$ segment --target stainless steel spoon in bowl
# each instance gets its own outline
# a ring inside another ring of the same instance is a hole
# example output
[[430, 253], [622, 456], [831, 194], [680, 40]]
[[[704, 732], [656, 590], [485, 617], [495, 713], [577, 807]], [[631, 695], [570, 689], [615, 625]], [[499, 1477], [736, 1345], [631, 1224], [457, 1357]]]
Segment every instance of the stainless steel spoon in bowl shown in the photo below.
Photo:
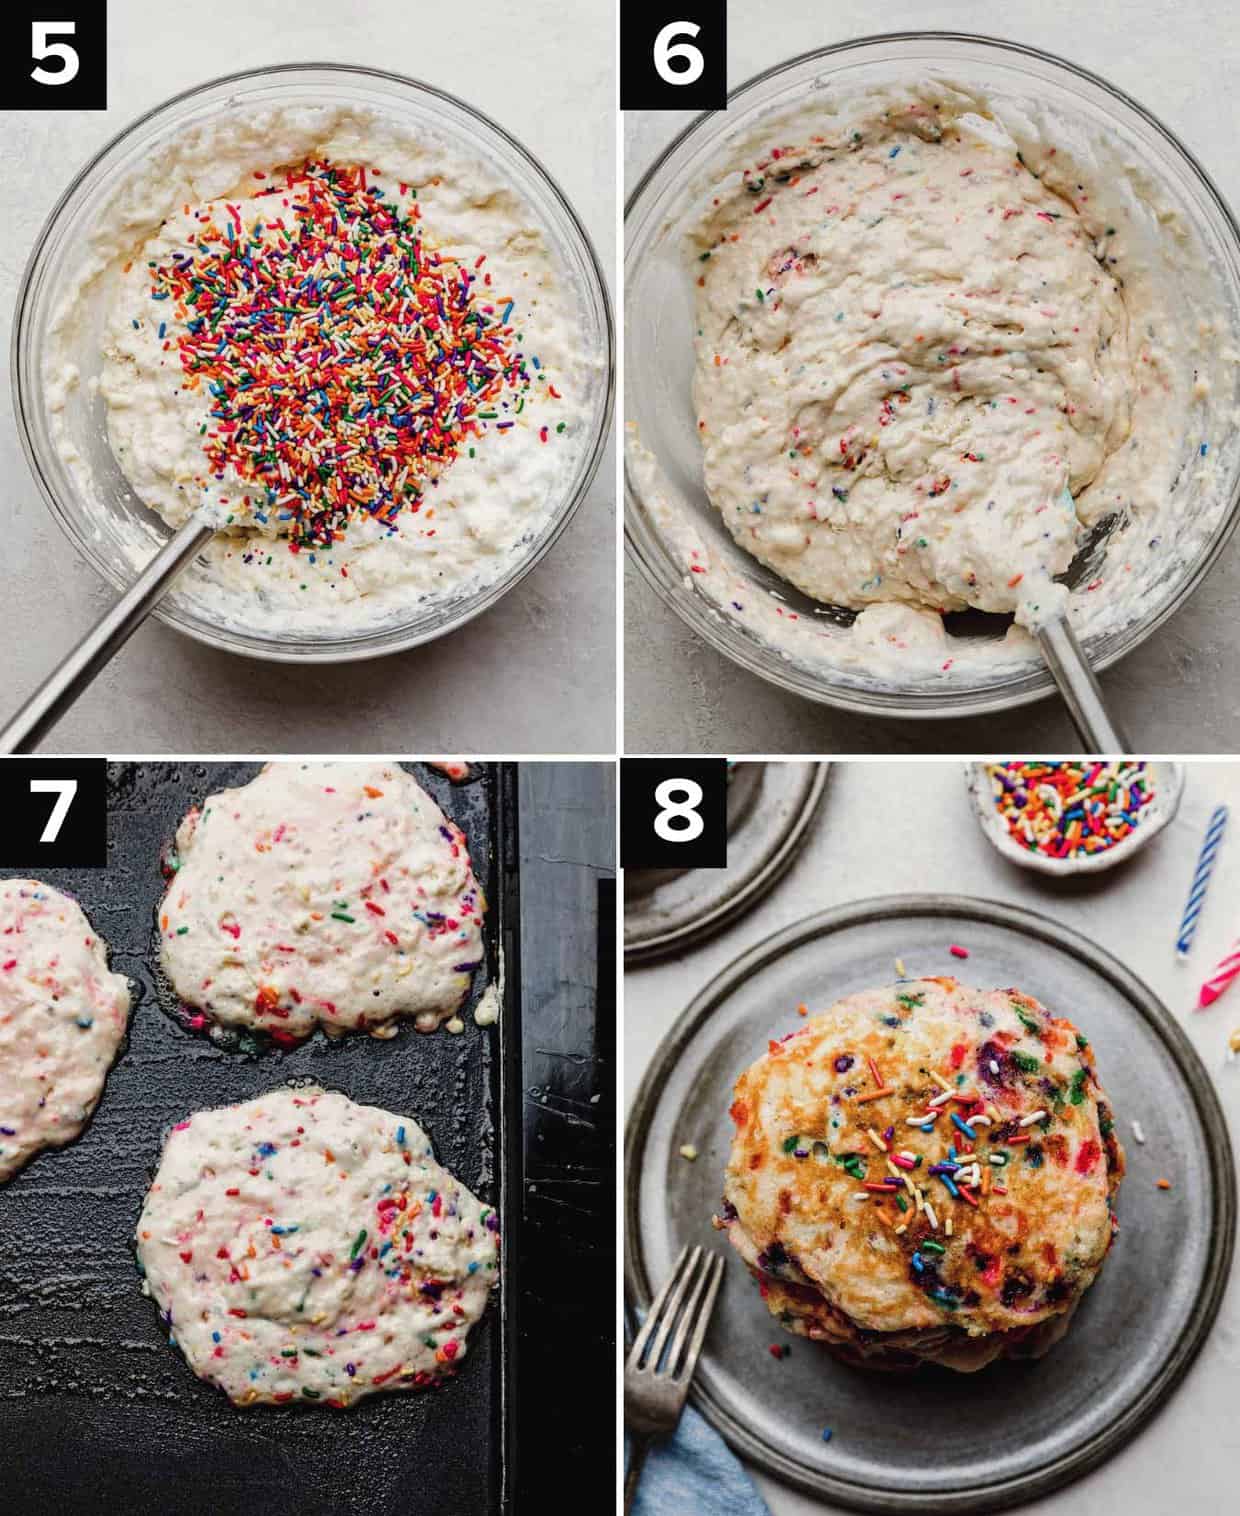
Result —
[[[1126, 736], [1107, 710], [1100, 685], [1079, 644], [1064, 610], [1037, 629], [1037, 641], [1088, 755], [1115, 756], [1131, 754], [1133, 750]], [[1106, 516], [1089, 529], [1065, 572], [1058, 578], [1069, 590], [1077, 589], [1096, 570], [1100, 556], [1111, 536], [1122, 524], [1119, 514], [1113, 513]]]
[[1101, 688], [1065, 616], [1058, 616], [1040, 627], [1037, 634], [1039, 644], [1087, 754], [1110, 757], [1131, 754], [1133, 750], [1127, 738], [1107, 710]]

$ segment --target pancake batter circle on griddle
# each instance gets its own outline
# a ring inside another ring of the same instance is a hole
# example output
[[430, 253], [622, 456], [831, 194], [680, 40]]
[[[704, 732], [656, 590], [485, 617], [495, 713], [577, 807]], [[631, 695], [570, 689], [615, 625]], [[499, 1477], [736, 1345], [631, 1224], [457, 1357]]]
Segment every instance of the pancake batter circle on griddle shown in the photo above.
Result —
[[184, 820], [177, 833], [173, 875], [158, 915], [162, 965], [177, 995], [210, 1023], [255, 1028], [285, 1043], [306, 1037], [320, 1025], [331, 1035], [362, 1029], [375, 1036], [392, 1036], [400, 1018], [411, 1018], [419, 1030], [432, 1031], [461, 1007], [483, 955], [482, 928], [485, 900], [473, 872], [464, 834], [396, 763], [271, 763], [250, 784], [211, 796]]
[[194, 1373], [221, 1389], [237, 1405], [319, 1400], [340, 1408], [376, 1391], [427, 1388], [453, 1373], [465, 1356], [467, 1334], [484, 1310], [498, 1271], [498, 1217], [435, 1161], [429, 1138], [413, 1120], [312, 1086], [278, 1089], [242, 1104], [193, 1114], [171, 1130], [139, 1220], [135, 1244], [147, 1291]]
[[8, 1180], [40, 1149], [65, 1145], [80, 1133], [94, 1110], [128, 1025], [130, 1002], [128, 980], [108, 970], [106, 947], [76, 902], [46, 884], [31, 879], [11, 878], [0, 881], [0, 1184]]

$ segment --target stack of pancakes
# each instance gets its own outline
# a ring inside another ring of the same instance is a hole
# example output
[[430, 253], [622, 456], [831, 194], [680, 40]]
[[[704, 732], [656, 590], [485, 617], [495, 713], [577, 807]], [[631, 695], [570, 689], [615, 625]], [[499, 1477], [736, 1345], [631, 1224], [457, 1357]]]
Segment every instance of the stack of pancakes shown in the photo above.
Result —
[[731, 1112], [736, 1128], [726, 1179], [723, 1212], [716, 1220], [757, 1279], [768, 1309], [787, 1329], [822, 1342], [846, 1361], [884, 1368], [911, 1368], [927, 1361], [970, 1372], [1001, 1356], [1037, 1356], [1062, 1335], [1080, 1298], [1095, 1279], [1117, 1229], [1112, 1203], [1124, 1172], [1124, 1157], [1088, 1043], [1072, 1024], [1016, 990], [977, 991], [938, 977], [848, 996], [776, 1043], [738, 1078]]

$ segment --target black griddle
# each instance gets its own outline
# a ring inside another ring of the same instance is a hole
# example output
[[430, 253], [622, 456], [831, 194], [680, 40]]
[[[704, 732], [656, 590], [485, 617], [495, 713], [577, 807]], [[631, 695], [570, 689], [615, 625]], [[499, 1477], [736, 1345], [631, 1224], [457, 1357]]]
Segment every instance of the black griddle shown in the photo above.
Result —
[[[109, 867], [105, 870], [46, 870], [45, 880], [76, 898], [110, 946], [112, 968], [129, 976], [135, 992], [129, 1037], [87, 1131], [65, 1149], [42, 1153], [0, 1191], [0, 1511], [66, 1513], [114, 1508], [134, 1513], [282, 1516], [422, 1516], [474, 1516], [512, 1510], [523, 1181], [519, 851], [515, 765], [484, 765], [471, 783], [456, 785], [423, 764], [405, 765], [464, 832], [488, 901], [486, 969], [477, 973], [462, 1033], [422, 1036], [407, 1026], [389, 1043], [353, 1035], [333, 1045], [320, 1033], [295, 1049], [237, 1053], [183, 1027], [157, 970], [156, 910], [165, 888], [159, 861], [185, 811], [213, 791], [247, 782], [260, 768], [252, 763], [109, 764]], [[298, 1406], [234, 1409], [220, 1392], [196, 1379], [160, 1327], [156, 1307], [141, 1291], [130, 1239], [167, 1128], [195, 1109], [242, 1101], [289, 1079], [308, 1076], [357, 1100], [413, 1115], [431, 1135], [439, 1161], [501, 1212], [503, 1272], [500, 1292], [472, 1337], [460, 1374], [435, 1391], [372, 1396], [345, 1412]], [[476, 1027], [471, 1007], [496, 972], [501, 943], [507, 969], [498, 1029]], [[600, 1368], [610, 1397], [614, 1365], [608, 1355]], [[598, 1307], [610, 1316], [608, 1288]]]
[[511, 1318], [522, 1390], [508, 1424], [513, 1443], [508, 1469], [517, 1512], [531, 1514], [575, 1496], [585, 1511], [613, 1511], [616, 1497], [616, 1074], [617, 902], [614, 872], [614, 763], [524, 763], [520, 766], [522, 982], [525, 999], [520, 1103], [504, 1110], [514, 1124], [510, 1147], [521, 1147], [523, 1176], [520, 1301]]

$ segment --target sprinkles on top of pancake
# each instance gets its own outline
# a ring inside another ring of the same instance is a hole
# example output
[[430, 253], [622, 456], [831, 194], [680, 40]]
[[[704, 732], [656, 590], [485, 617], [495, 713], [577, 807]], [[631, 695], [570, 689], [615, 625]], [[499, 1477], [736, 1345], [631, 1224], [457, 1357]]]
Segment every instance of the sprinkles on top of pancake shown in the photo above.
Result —
[[1117, 1229], [1112, 1204], [1125, 1160], [1088, 1043], [1072, 1024], [1017, 990], [974, 990], [948, 977], [913, 980], [847, 997], [776, 1042], [737, 1080], [731, 1114], [736, 1127], [719, 1224], [757, 1278], [770, 1311], [789, 1329], [824, 1341], [848, 1359], [899, 1368], [930, 1360], [972, 1370], [1003, 1354], [1040, 1352], [1061, 1333], [1082, 1294], [1094, 1280]]

